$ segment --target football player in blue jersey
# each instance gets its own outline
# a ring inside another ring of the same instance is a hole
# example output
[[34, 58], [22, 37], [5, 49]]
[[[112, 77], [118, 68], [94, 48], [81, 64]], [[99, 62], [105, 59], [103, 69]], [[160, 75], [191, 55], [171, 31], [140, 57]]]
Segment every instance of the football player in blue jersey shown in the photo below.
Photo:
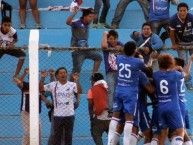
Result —
[[172, 145], [182, 145], [183, 143], [184, 129], [184, 124], [181, 113], [179, 105], [178, 94], [178, 90], [177, 85], [179, 80], [183, 79], [186, 74], [185, 73], [174, 70], [173, 71], [174, 65], [174, 58], [169, 54], [161, 54], [158, 58], [158, 62], [160, 70], [154, 73], [153, 76], [154, 83], [156, 87], [156, 91], [158, 99], [158, 111], [159, 125], [161, 129], [161, 132], [159, 142], [160, 145], [164, 145], [168, 134], [168, 129], [171, 128], [175, 131], [175, 137], [172, 138]]
[[[185, 124], [184, 140], [184, 144], [187, 145], [192, 145], [192, 142], [186, 131], [186, 129], [190, 129], [189, 124], [188, 109], [187, 111], [186, 103], [187, 101], [185, 97], [185, 87], [184, 78], [182, 79], [178, 82], [178, 86], [176, 87], [178, 87], [179, 95], [179, 104], [183, 120]], [[173, 58], [175, 59], [175, 63], [176, 67], [181, 66], [179, 67], [184, 68], [184, 65], [185, 63], [183, 59], [177, 57]], [[185, 74], [189, 74], [190, 72], [191, 66], [193, 59], [193, 55], [191, 55], [189, 62], [188, 62]], [[170, 130], [171, 132], [174, 130]]]
[[[130, 142], [131, 135], [133, 124], [133, 119], [135, 115], [136, 111], [137, 102], [138, 96], [139, 73], [141, 69], [146, 67], [144, 63], [141, 59], [137, 58], [133, 58], [136, 52], [136, 46], [135, 42], [131, 41], [128, 41], [124, 46], [124, 51], [125, 55], [119, 55], [116, 60], [116, 61], [118, 68], [118, 79], [116, 87], [115, 94], [113, 109], [113, 116], [111, 122], [110, 121], [108, 140], [110, 141], [114, 134], [114, 130], [115, 130], [119, 120], [120, 120], [120, 113], [123, 111], [125, 114], [125, 121], [124, 132], [123, 143], [124, 145], [128, 145]], [[113, 132], [110, 131], [113, 130]]]

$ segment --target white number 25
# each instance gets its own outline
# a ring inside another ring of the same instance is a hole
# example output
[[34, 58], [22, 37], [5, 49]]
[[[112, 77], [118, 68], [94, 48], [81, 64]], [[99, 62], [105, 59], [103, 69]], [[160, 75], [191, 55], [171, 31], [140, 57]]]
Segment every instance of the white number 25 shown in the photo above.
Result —
[[[121, 63], [118, 65], [120, 66], [119, 73], [120, 78], [121, 77], [130, 78], [131, 76], [131, 70], [129, 69], [130, 65], [129, 64], [125, 64]], [[125, 74], [123, 74], [124, 69], [127, 73]]]

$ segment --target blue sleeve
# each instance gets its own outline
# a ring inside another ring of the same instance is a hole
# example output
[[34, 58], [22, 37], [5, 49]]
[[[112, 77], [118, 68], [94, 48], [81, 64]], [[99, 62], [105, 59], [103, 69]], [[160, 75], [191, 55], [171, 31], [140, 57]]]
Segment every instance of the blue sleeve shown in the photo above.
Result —
[[145, 73], [141, 72], [139, 74], [139, 83], [144, 86], [145, 85], [150, 84], [148, 79]]
[[184, 73], [182, 72], [176, 71], [176, 78], [179, 79], [180, 77], [180, 79], [184, 78]]
[[141, 33], [139, 36], [140, 37], [135, 37], [133, 33], [135, 32], [135, 31], [129, 36], [136, 42], [136, 46], [139, 47], [144, 41]]
[[134, 41], [138, 41], [140, 38], [141, 37], [136, 37], [135, 38], [134, 33], [138, 31], [133, 31], [130, 35], [130, 36]]
[[151, 38], [150, 39], [151, 46], [153, 50], [161, 49], [163, 47], [163, 43], [159, 36], [156, 34], [152, 34]]

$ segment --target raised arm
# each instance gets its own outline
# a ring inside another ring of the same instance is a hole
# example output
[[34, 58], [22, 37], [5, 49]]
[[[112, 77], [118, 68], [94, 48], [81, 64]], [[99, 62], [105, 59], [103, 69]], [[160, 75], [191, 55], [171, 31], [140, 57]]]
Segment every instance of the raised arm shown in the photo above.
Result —
[[193, 53], [190, 57], [190, 58], [187, 65], [186, 69], [184, 73], [184, 77], [188, 76], [190, 73], [192, 63], [193, 59]]
[[72, 25], [72, 21], [74, 17], [77, 13], [79, 9], [78, 7], [74, 7], [74, 12], [67, 18], [66, 23], [67, 25], [71, 26]]
[[55, 80], [55, 71], [53, 69], [49, 69], [48, 71], [50, 75], [50, 82], [56, 81]]
[[29, 68], [25, 68], [23, 73], [19, 79], [23, 82], [26, 75], [29, 74]]
[[14, 84], [15, 82], [16, 84], [20, 89], [23, 88], [23, 82], [25, 77], [29, 72], [29, 68], [25, 68], [23, 73], [21, 77], [19, 78], [14, 77], [13, 80]]
[[107, 40], [108, 32], [106, 30], [103, 34], [101, 45], [101, 48], [104, 50], [108, 49], [108, 45]]
[[82, 94], [82, 89], [81, 85], [79, 81], [79, 74], [78, 73], [74, 73], [73, 75], [72, 73], [72, 76], [74, 80], [75, 84], [76, 82], [77, 88], [77, 94]]
[[47, 78], [48, 72], [47, 74], [46, 70], [42, 71], [41, 72], [41, 77], [39, 85], [40, 89], [40, 92], [43, 92], [44, 90], [44, 83], [46, 76]]

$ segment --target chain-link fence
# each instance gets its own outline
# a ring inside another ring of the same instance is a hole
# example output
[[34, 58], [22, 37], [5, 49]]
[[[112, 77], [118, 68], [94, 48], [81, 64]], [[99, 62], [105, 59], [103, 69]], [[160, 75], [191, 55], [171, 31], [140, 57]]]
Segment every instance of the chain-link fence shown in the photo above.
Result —
[[[29, 104], [25, 104], [29, 98], [26, 97], [22, 99], [22, 92], [20, 87], [13, 82], [12, 82], [16, 67], [18, 59], [7, 55], [2, 57], [0, 63], [0, 97], [1, 95], [0, 104], [0, 145], [20, 145], [24, 136], [28, 136], [30, 134], [24, 134], [24, 132], [28, 132], [24, 129], [28, 129], [24, 125], [27, 121], [29, 117], [29, 113], [26, 111], [19, 111], [25, 108]], [[80, 79], [79, 81], [82, 87], [82, 92], [80, 96], [80, 102], [79, 106], [75, 111], [75, 117], [73, 130], [72, 141], [72, 145], [94, 145], [90, 130], [91, 125], [88, 108], [88, 104], [87, 95], [88, 91], [91, 87], [90, 76], [91, 78], [93, 67], [93, 61], [89, 60], [86, 60], [83, 65], [80, 75]], [[55, 70], [60, 67], [66, 67], [68, 74], [68, 79], [72, 69], [72, 62], [71, 51], [59, 51], [55, 50], [50, 53], [48, 50], [39, 50], [39, 69], [42, 71], [51, 69]], [[41, 111], [40, 115], [41, 125], [41, 139], [42, 145], [47, 145], [50, 135], [53, 135], [52, 124], [49, 119], [49, 113], [51, 109], [48, 109], [42, 100]], [[192, 103], [192, 95], [193, 91], [186, 91], [186, 95], [190, 118], [190, 124], [192, 125], [193, 116]], [[26, 57], [25, 62], [20, 73], [20, 77], [28, 66], [29, 60], [28, 51], [24, 51], [26, 52]], [[106, 80], [104, 63], [102, 60], [99, 70], [103, 75]], [[105, 132], [103, 135], [103, 143], [107, 145], [107, 135]], [[175, 51], [169, 50], [162, 52], [166, 53], [170, 53], [175, 56], [177, 55]], [[45, 95], [50, 102], [52, 102], [52, 98], [49, 93]], [[45, 83], [50, 83], [50, 78], [46, 76]], [[28, 82], [28, 75], [26, 75], [24, 81]], [[27, 89], [23, 91], [23, 95], [27, 95]], [[64, 134], [69, 133], [69, 127], [67, 131], [62, 133]], [[98, 51], [102, 57], [103, 55], [102, 51]], [[59, 125], [62, 121], [57, 120]], [[188, 134], [192, 135], [191, 129]], [[57, 91], [55, 88], [53, 91]], [[142, 144], [142, 140], [139, 144]], [[64, 103], [69, 103], [68, 101]], [[69, 118], [72, 120], [74, 118]], [[23, 103], [23, 106], [20, 105]], [[41, 72], [40, 77], [41, 79]], [[61, 139], [64, 140], [64, 138]]]

